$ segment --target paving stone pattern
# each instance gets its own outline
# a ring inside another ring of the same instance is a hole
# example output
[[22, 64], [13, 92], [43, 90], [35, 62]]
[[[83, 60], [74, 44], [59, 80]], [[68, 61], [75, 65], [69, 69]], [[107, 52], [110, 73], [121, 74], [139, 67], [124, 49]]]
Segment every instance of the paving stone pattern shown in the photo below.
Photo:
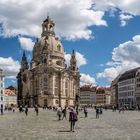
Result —
[[75, 132], [70, 132], [70, 125], [69, 121], [64, 119], [60, 121], [59, 122], [55, 111], [49, 110], [44, 110], [40, 108], [39, 111], [39, 116], [36, 116], [36, 115], [33, 109], [29, 109], [29, 113], [28, 116], [25, 116], [24, 112], [20, 114], [17, 110], [15, 113], [11, 112], [10, 113], [6, 113], [2, 116], [0, 116], [0, 140], [140, 140], [140, 112], [134, 111], [127, 111], [123, 113], [113, 112], [110, 110], [104, 111], [100, 118], [98, 119], [95, 118], [95, 111], [91, 109], [88, 114], [88, 118], [85, 118], [83, 112], [80, 112], [78, 117], [78, 121], [76, 124]]

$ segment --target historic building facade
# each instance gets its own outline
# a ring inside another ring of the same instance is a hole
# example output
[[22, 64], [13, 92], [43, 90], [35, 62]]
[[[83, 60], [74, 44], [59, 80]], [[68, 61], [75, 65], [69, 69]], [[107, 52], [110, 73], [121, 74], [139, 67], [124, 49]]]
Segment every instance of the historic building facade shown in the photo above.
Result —
[[33, 50], [32, 59], [30, 63], [30, 69], [26, 58], [25, 51], [23, 54], [21, 63], [21, 67], [20, 71], [17, 76], [18, 88], [18, 105], [23, 104], [27, 104], [32, 107], [35, 103], [41, 106], [47, 105], [45, 106], [61, 106], [78, 105], [79, 101], [80, 83], [80, 74], [78, 70], [77, 65], [76, 57], [74, 51], [72, 53], [69, 67], [66, 66], [64, 56], [64, 49], [59, 38], [55, 36], [54, 27], [55, 25], [53, 21], [48, 17], [47, 18], [43, 23], [42, 26], [42, 31], [41, 38], [37, 39], [34, 46]]
[[96, 103], [96, 87], [89, 85], [83, 85], [80, 89], [80, 105], [95, 105]]
[[124, 72], [124, 73], [118, 75], [112, 83], [111, 88], [113, 92], [114, 90], [114, 92], [116, 96], [116, 105], [119, 107], [124, 105], [130, 107], [130, 108], [135, 107], [138, 105], [140, 106], [140, 67], [139, 67], [132, 69]]

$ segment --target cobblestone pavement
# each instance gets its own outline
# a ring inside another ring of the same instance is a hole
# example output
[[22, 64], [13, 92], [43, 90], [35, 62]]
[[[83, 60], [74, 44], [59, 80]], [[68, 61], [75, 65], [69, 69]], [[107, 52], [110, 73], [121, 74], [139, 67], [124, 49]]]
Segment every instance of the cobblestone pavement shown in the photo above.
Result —
[[6, 113], [2, 116], [0, 116], [0, 140], [140, 140], [140, 112], [132, 111], [128, 111], [120, 114], [117, 112], [113, 112], [109, 110], [103, 112], [103, 116], [102, 114], [99, 119], [95, 119], [95, 111], [89, 109], [88, 118], [84, 118], [84, 113], [80, 111], [78, 121], [76, 124], [75, 132], [69, 132], [69, 129], [70, 125], [68, 121], [69, 120], [64, 120], [58, 121], [58, 119], [56, 115], [56, 112], [49, 110], [44, 110], [40, 109], [39, 114], [39, 116], [36, 116], [34, 111], [31, 109], [29, 109], [29, 113], [27, 117], [25, 116], [24, 112], [20, 114], [17, 110], [15, 113], [11, 112], [10, 113]]

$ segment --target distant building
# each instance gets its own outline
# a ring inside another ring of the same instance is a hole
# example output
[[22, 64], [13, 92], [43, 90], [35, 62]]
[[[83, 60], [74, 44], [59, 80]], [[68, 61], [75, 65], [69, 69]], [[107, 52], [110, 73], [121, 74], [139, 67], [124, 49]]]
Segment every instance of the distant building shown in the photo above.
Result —
[[85, 85], [81, 87], [80, 90], [80, 104], [83, 105], [95, 105], [96, 103], [96, 87], [94, 87], [90, 85]]
[[80, 104], [83, 105], [110, 105], [111, 99], [111, 88], [101, 87], [97, 87], [90, 85], [85, 85], [81, 87], [80, 90]]
[[16, 95], [17, 93], [17, 88], [11, 85], [5, 89], [9, 89], [12, 90]]
[[1, 108], [4, 109], [5, 107], [5, 103], [4, 94], [5, 96], [4, 89], [4, 76], [3, 71], [4, 70], [0, 69], [0, 110]]
[[136, 74], [137, 72], [140, 68], [134, 68], [136, 69], [132, 69], [128, 71], [127, 71], [122, 74], [121, 75], [118, 82], [118, 100], [119, 106], [126, 105], [131, 106], [129, 107], [137, 105], [136, 104], [135, 88], [136, 84]]
[[104, 88], [105, 92], [105, 97], [106, 101], [105, 102], [106, 105], [110, 105], [111, 103], [111, 88], [109, 86], [108, 88]]
[[105, 89], [102, 87], [97, 87], [96, 92], [96, 104], [99, 105], [105, 105], [106, 104], [106, 100]]
[[138, 104], [140, 107], [140, 67], [136, 68], [126, 71], [118, 76], [113, 81], [111, 85], [111, 92], [115, 93], [116, 97], [116, 103], [118, 106], [122, 106], [125, 105], [129, 107], [136, 107]]
[[140, 106], [140, 68], [136, 73], [135, 86], [135, 99], [136, 103], [135, 104]]
[[15, 92], [13, 91], [15, 90], [7, 89], [9, 88], [5, 89], [5, 106], [8, 107], [17, 106], [17, 96]]
[[120, 75], [119, 75], [112, 81], [111, 86], [111, 103], [109, 104], [114, 105], [118, 107], [118, 81], [120, 77]]

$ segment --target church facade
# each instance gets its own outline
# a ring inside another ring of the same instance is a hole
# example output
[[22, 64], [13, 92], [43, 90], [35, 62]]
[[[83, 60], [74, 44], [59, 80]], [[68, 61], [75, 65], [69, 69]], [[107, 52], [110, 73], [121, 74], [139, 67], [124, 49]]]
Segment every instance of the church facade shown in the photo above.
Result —
[[42, 33], [40, 38], [36, 40], [33, 50], [32, 57], [32, 59], [30, 63], [30, 68], [29, 66], [26, 58], [25, 51], [23, 54], [21, 62], [21, 67], [19, 72], [17, 76], [18, 90], [18, 105], [23, 105], [27, 104], [29, 106], [33, 106], [36, 104], [40, 106], [62, 106], [60, 107], [77, 105], [79, 103], [80, 81], [80, 74], [77, 67], [77, 63], [74, 50], [73, 53], [72, 51], [70, 62], [70, 66], [68, 67], [66, 66], [64, 56], [64, 49], [59, 38], [55, 36], [54, 27], [55, 25], [53, 21], [48, 17], [47, 18], [47, 19], [43, 21], [42, 26]]

